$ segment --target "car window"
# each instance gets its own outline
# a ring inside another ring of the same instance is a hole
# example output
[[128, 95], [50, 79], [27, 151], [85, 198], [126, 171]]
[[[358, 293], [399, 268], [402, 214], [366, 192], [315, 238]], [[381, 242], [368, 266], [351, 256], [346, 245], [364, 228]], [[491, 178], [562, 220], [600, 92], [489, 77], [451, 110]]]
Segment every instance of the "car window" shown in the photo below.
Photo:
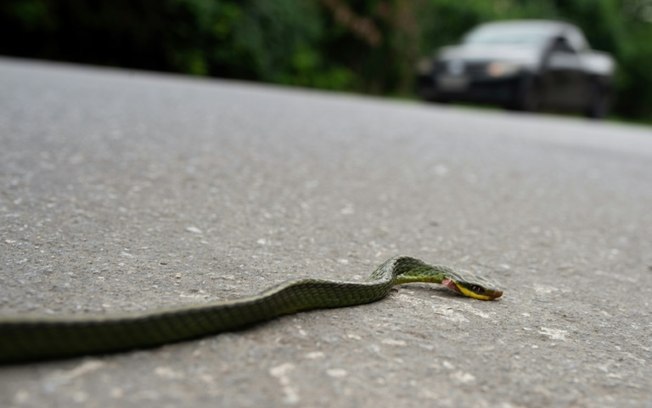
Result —
[[476, 44], [489, 45], [493, 44], [526, 45], [539, 45], [543, 44], [551, 37], [551, 33], [550, 29], [546, 27], [528, 26], [490, 26], [486, 27], [481, 27], [468, 34], [464, 39], [464, 44]]

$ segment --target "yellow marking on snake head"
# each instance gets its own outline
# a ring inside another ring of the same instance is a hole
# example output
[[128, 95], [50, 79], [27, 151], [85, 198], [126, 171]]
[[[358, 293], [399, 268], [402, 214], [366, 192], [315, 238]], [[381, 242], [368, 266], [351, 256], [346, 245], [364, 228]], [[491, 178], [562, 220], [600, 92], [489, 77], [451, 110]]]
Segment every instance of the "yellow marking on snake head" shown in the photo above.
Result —
[[[493, 300], [498, 298], [502, 296], [502, 291], [495, 289], [487, 288], [483, 286], [477, 284], [473, 284], [464, 282], [459, 282], [451, 278], [450, 282], [453, 283], [458, 292], [463, 295], [469, 297], [480, 300]], [[450, 289], [450, 284], [448, 286]]]

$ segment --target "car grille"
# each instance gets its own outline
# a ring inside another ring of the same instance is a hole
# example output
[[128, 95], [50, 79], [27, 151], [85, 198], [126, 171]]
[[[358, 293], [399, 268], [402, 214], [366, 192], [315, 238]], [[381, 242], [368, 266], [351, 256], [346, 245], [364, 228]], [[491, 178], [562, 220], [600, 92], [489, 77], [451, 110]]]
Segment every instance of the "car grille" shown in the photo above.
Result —
[[466, 74], [472, 77], [482, 77], [486, 76], [486, 63], [479, 63], [475, 62], [477, 63], [467, 63], [465, 66], [465, 74]]
[[[486, 72], [486, 68], [487, 64], [484, 62], [464, 62], [463, 69], [459, 74], [469, 76], [475, 78], [481, 78], [487, 76]], [[452, 61], [438, 61], [435, 65], [435, 72], [442, 74], [450, 74], [449, 66]]]

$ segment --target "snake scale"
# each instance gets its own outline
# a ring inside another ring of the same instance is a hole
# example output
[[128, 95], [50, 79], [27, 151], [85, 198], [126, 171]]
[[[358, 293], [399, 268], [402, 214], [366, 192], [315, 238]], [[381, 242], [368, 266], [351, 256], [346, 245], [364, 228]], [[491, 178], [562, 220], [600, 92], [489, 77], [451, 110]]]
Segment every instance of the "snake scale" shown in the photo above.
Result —
[[101, 354], [138, 349], [148, 348], [242, 328], [283, 315], [314, 309], [344, 307], [369, 303], [385, 298], [394, 285], [415, 282], [439, 283], [459, 294], [482, 300], [492, 300], [501, 296], [502, 292], [489, 282], [476, 275], [462, 272], [443, 265], [429, 265], [415, 258], [401, 256], [392, 258], [380, 265], [366, 281], [354, 282], [305, 279], [286, 281], [270, 288], [254, 296], [238, 299], [150, 312], [141, 314], [125, 314], [109, 316], [74, 317], [32, 316], [12, 318], [0, 318], [0, 364], [10, 364], [95, 354]]

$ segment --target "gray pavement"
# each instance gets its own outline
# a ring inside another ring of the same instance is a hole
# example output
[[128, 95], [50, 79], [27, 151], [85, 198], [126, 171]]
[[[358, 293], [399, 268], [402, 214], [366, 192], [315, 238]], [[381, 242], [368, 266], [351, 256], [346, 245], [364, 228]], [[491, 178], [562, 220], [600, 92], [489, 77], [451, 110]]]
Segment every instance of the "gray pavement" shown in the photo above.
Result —
[[231, 82], [0, 59], [0, 316], [25, 313], [76, 314], [140, 311], [249, 295], [288, 278], [306, 276], [362, 281], [381, 261], [398, 253], [485, 272], [505, 289], [505, 297], [493, 303], [457, 297], [436, 286], [413, 285], [400, 288], [384, 301], [359, 307], [302, 313], [262, 324], [251, 329], [144, 351], [0, 369], [0, 406], [7, 407], [257, 407], [270, 406], [333, 407], [539, 407], [543, 406], [610, 407], [652, 406], [652, 131], [648, 128], [550, 116], [464, 109]]

